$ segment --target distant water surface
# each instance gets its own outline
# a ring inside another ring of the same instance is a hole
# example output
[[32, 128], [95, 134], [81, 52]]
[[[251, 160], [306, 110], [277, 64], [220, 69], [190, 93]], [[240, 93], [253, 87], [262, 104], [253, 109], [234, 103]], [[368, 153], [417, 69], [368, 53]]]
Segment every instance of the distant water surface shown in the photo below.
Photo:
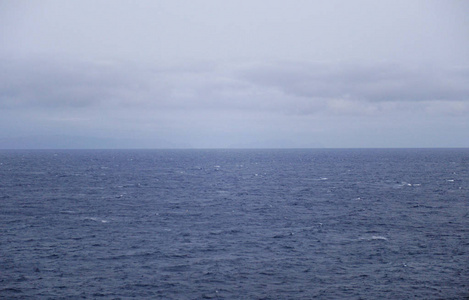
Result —
[[154, 150], [0, 151], [0, 299], [129, 299], [312, 299], [374, 299], [378, 298], [411, 299], [463, 299], [469, 297], [469, 149], [383, 149], [351, 150]]

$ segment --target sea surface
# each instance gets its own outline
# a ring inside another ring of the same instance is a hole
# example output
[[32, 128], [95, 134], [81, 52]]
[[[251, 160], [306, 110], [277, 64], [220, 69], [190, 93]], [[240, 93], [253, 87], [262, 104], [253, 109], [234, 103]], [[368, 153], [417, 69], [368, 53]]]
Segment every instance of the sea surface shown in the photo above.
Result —
[[469, 149], [310, 149], [301, 150], [0, 150], [0, 299], [379, 299], [469, 299]]

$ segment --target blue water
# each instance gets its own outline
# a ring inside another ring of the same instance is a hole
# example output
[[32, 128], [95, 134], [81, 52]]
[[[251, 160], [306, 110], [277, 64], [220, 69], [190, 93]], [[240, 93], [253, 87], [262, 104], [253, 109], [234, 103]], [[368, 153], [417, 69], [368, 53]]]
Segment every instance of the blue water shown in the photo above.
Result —
[[154, 150], [0, 151], [0, 299], [129, 299], [312, 299], [375, 299], [381, 297], [399, 299], [463, 299], [469, 297], [469, 149], [372, 149], [366, 150]]

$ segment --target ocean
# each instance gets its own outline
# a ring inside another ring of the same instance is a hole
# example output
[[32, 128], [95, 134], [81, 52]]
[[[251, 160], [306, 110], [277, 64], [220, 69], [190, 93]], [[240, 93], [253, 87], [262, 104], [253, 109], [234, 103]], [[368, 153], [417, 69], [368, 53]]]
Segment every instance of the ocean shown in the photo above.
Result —
[[0, 150], [0, 299], [378, 299], [469, 299], [469, 149], [292, 149], [279, 150]]

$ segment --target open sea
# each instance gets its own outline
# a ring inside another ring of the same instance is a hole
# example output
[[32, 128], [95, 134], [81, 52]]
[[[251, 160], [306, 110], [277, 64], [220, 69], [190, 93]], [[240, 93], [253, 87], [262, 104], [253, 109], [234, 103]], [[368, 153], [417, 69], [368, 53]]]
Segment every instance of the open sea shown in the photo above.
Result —
[[379, 299], [469, 299], [469, 149], [311, 149], [301, 150], [0, 150], [0, 299]]

